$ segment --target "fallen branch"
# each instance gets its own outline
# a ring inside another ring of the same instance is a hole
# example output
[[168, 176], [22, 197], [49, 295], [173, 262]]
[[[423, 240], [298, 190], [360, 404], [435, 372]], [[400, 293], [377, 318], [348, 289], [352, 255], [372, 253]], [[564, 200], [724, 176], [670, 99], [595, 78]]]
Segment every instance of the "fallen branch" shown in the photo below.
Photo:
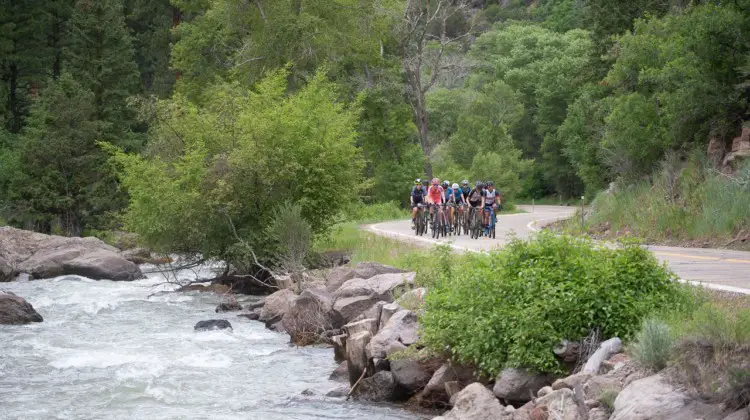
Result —
[[598, 374], [601, 363], [613, 354], [619, 352], [622, 347], [622, 342], [618, 337], [614, 337], [601, 343], [599, 347], [588, 360], [582, 370], [583, 373]]
[[366, 367], [359, 378], [352, 387], [348, 393], [346, 399], [348, 401], [352, 394], [356, 389], [358, 386], [360, 382], [365, 376], [367, 372], [367, 367]]

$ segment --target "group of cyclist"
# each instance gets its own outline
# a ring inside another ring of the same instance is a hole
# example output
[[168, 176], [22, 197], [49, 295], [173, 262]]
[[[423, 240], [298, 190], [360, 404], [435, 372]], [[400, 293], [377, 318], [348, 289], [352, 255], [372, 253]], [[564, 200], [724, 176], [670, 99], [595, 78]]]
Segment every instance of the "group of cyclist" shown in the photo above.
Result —
[[441, 183], [438, 178], [434, 178], [430, 181], [416, 179], [410, 195], [410, 201], [412, 209], [412, 222], [414, 222], [420, 206], [429, 207], [430, 216], [436, 208], [439, 212], [440, 208], [446, 208], [449, 221], [448, 226], [453, 229], [455, 217], [467, 210], [474, 211], [483, 210], [482, 225], [486, 235], [490, 222], [490, 214], [494, 214], [493, 210], [502, 209], [502, 194], [496, 190], [493, 181], [476, 181], [475, 186], [471, 187], [468, 180], [463, 180], [461, 184], [455, 183], [451, 184], [446, 179]]

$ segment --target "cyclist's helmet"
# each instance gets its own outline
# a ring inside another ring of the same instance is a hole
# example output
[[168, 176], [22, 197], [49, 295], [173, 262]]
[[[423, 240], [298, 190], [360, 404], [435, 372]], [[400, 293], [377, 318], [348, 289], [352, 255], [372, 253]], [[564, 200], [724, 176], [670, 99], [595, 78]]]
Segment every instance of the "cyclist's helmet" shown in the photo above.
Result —
[[431, 184], [435, 186], [439, 185], [440, 184], [440, 180], [438, 178], [434, 178], [431, 180]]
[[422, 183], [423, 186], [427, 187], [429, 185], [429, 181], [425, 180], [423, 180]]
[[443, 181], [441, 185], [442, 185], [442, 187], [446, 188], [451, 184], [446, 180], [444, 181]]
[[422, 180], [419, 178], [418, 178], [414, 181], [415, 185], [417, 185], [422, 184]]
[[453, 186], [452, 187], [454, 190], [459, 188], [459, 184], [455, 183], [451, 185]]
[[465, 179], [462, 181], [462, 185], [464, 186], [468, 186], [469, 185], [469, 181]]
[[486, 184], [487, 187], [494, 186], [494, 183], [491, 181], [487, 181]]
[[477, 181], [475, 185], [475, 188], [480, 189], [484, 187], [484, 185], [481, 181]]

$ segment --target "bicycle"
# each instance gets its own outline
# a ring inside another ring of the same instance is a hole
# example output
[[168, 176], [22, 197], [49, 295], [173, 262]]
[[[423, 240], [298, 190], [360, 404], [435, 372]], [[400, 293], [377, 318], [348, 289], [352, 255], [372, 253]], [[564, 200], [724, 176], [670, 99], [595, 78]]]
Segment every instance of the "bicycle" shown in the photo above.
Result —
[[482, 221], [480, 213], [477, 208], [472, 208], [472, 214], [470, 226], [470, 230], [472, 239], [477, 239], [483, 234], [483, 230]]
[[464, 208], [463, 204], [458, 204], [453, 206], [456, 207], [454, 216], [453, 225], [454, 232], [456, 236], [461, 236], [461, 230], [463, 227]]
[[422, 236], [426, 231], [427, 218], [425, 216], [425, 205], [420, 203], [421, 204], [417, 204], [417, 215], [414, 220], [414, 225], [415, 235]]
[[[487, 229], [486, 227], [488, 239], [489, 238], [495, 239], [496, 235], [496, 215], [494, 209], [494, 207], [490, 207], [489, 213], [488, 224]], [[486, 213], [487, 211], [485, 208], [484, 212]]]
[[441, 205], [433, 204], [432, 206], [434, 209], [432, 217], [432, 237], [438, 239], [441, 235], [445, 236], [445, 229], [443, 213]]

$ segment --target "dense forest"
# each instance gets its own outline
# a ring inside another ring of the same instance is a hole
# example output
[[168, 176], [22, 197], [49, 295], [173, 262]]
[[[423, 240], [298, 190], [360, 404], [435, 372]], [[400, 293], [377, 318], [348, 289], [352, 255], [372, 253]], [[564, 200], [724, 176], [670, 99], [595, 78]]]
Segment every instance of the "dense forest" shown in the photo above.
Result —
[[126, 227], [157, 248], [195, 250], [221, 256], [233, 252], [237, 237], [260, 245], [269, 218], [283, 202], [296, 201], [315, 232], [324, 229], [349, 202], [404, 201], [415, 177], [436, 176], [454, 181], [491, 178], [508, 197], [529, 197], [594, 195], [616, 181], [626, 184], [650, 178], [669, 159], [685, 160], [696, 154], [706, 157], [708, 146], [727, 151], [747, 117], [750, 94], [750, 1], [629, 0], [149, 0], [3, 0], [0, 10], [0, 98], [0, 221], [30, 229], [73, 235]]

